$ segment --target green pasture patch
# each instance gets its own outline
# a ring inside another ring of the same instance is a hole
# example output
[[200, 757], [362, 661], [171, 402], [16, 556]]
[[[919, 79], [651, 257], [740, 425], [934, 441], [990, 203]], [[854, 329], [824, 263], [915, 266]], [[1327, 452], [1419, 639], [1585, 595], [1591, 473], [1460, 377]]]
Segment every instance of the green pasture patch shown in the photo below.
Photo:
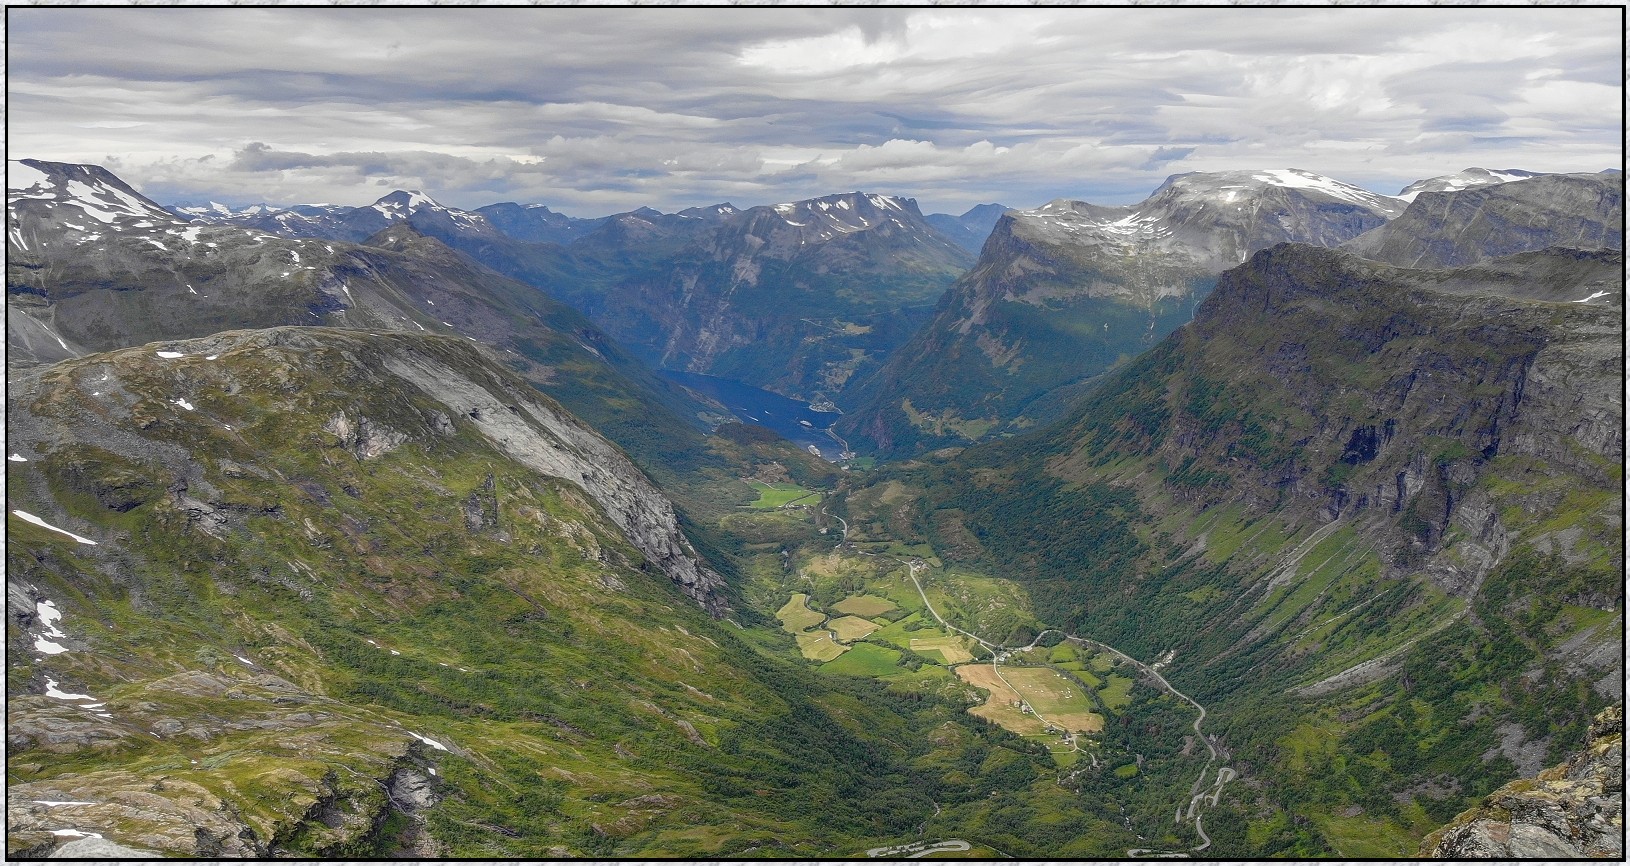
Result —
[[878, 629], [877, 624], [857, 616], [845, 616], [830, 621], [827, 625], [837, 636], [842, 641], [850, 642], [862, 639]]
[[1130, 693], [1134, 682], [1131, 678], [1112, 674], [1108, 676], [1108, 683], [1099, 691], [1099, 698], [1110, 711], [1117, 711], [1129, 705], [1131, 701]]
[[820, 662], [830, 662], [848, 651], [849, 647], [832, 640], [828, 632], [824, 630], [817, 632], [804, 632], [794, 635], [802, 655], [808, 659]]
[[973, 657], [966, 647], [965, 638], [939, 633], [930, 633], [925, 630], [917, 633], [922, 637], [907, 637], [907, 647], [912, 651], [930, 658], [938, 657], [948, 664], [958, 664], [971, 661]]
[[817, 492], [793, 483], [769, 483], [749, 480], [748, 484], [760, 494], [755, 501], [747, 505], [748, 508], [766, 510], [775, 509], [816, 495]]
[[1314, 814], [1311, 820], [1329, 842], [1338, 856], [1358, 858], [1405, 859], [1414, 855], [1418, 843], [1406, 832], [1392, 822], [1365, 815], [1347, 817], [1328, 814]]
[[838, 658], [820, 666], [820, 670], [824, 672], [857, 676], [877, 677], [896, 672], [896, 665], [902, 654], [896, 650], [869, 643], [859, 643], [852, 646], [849, 651]]
[[868, 618], [878, 616], [897, 607], [895, 603], [888, 599], [873, 595], [854, 595], [846, 598], [833, 605], [833, 609], [843, 613]]
[[776, 616], [782, 622], [784, 630], [796, 634], [819, 624], [825, 620], [825, 614], [811, 610], [807, 606], [808, 595], [804, 593], [795, 593], [790, 600], [777, 611]]

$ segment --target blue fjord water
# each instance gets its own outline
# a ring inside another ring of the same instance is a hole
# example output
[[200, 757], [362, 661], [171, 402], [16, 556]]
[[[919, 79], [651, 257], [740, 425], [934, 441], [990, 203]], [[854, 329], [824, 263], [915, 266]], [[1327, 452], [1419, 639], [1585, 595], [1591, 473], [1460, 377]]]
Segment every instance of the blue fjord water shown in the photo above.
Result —
[[670, 380], [712, 398], [725, 405], [740, 421], [768, 428], [801, 447], [816, 446], [824, 459], [836, 461], [842, 447], [824, 431], [841, 417], [841, 413], [814, 411], [805, 403], [737, 381], [696, 373], [664, 370], [660, 374]]

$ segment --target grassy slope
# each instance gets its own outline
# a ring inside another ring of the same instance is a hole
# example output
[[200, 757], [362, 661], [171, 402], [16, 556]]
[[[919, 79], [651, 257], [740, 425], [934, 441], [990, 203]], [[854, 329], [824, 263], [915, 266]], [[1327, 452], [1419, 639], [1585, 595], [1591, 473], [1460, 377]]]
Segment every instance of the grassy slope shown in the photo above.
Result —
[[[978, 802], [1010, 776], [960, 778], [954, 768], [1002, 757], [1017, 778], [1034, 779], [1036, 757], [962, 721], [954, 704], [897, 699], [862, 681], [824, 678], [751, 650], [736, 627], [710, 618], [651, 571], [578, 489], [540, 476], [506, 458], [460, 421], [449, 437], [414, 437], [387, 453], [361, 461], [321, 427], [335, 412], [359, 413], [396, 430], [437, 407], [333, 353], [323, 361], [244, 353], [165, 364], [138, 349], [115, 359], [93, 357], [55, 367], [34, 415], [67, 419], [96, 402], [87, 392], [98, 370], [111, 369], [135, 400], [130, 416], [108, 416], [103, 444], [28, 442], [35, 458], [7, 475], [11, 502], [103, 540], [95, 548], [11, 519], [7, 577], [57, 603], [72, 650], [36, 661], [17, 650], [7, 674], [11, 725], [80, 711], [41, 695], [44, 677], [107, 702], [109, 747], [68, 749], [15, 741], [9, 755], [12, 784], [112, 803], [162, 781], [178, 797], [197, 786], [241, 816], [263, 847], [304, 856], [392, 855], [416, 830], [451, 856], [505, 857], [576, 855], [847, 855], [930, 817], [932, 802]], [[436, 805], [413, 820], [392, 816], [376, 779], [434, 766]], [[166, 483], [167, 442], [184, 447], [193, 467], [190, 495], [228, 504], [226, 525], [210, 535]], [[162, 848], [157, 808], [142, 815], [101, 808], [79, 822], [119, 841]], [[332, 802], [357, 816], [357, 825], [334, 831], [321, 819]], [[165, 686], [178, 675], [214, 677], [221, 688]], [[18, 650], [29, 622], [11, 618], [7, 641]], [[271, 696], [321, 712], [294, 719]], [[185, 733], [172, 737], [146, 734], [173, 717]], [[29, 824], [15, 824], [13, 845], [31, 844]], [[950, 722], [958, 735], [938, 743], [927, 735]], [[246, 717], [272, 720], [269, 728], [232, 729]], [[446, 753], [420, 743], [409, 730], [449, 746]], [[813, 799], [829, 805], [811, 822], [807, 806]], [[194, 411], [166, 402], [190, 393]], [[353, 387], [357, 376], [376, 380], [367, 392]]]
[[[1584, 452], [1551, 462], [1491, 453], [1489, 429], [1533, 429], [1507, 418], [1514, 365], [1531, 363], [1541, 345], [1578, 345], [1583, 360], [1606, 325], [1614, 312], [1482, 298], [1450, 302], [1344, 272], [1327, 253], [1297, 266], [1312, 284], [1341, 288], [1336, 298], [1286, 295], [1270, 323], [1219, 310], [1129, 365], [1059, 425], [1038, 435], [902, 465], [846, 497], [844, 515], [855, 527], [909, 544], [928, 542], [944, 558], [1020, 579], [1045, 623], [1101, 638], [1147, 661], [1175, 649], [1171, 680], [1210, 704], [1240, 767], [1265, 785], [1249, 802], [1206, 818], [1221, 855], [1407, 854], [1422, 834], [1516, 771], [1494, 746], [1498, 726], [1516, 724], [1519, 740], [1568, 743], [1603, 700], [1557, 648], [1603, 622], [1622, 622], [1621, 559], [1615, 529], [1617, 470]], [[1500, 514], [1512, 551], [1468, 602], [1466, 585], [1488, 543], [1469, 520], [1441, 518], [1448, 500]], [[1401, 678], [1306, 698], [1284, 692], [1395, 649]], [[1424, 479], [1393, 508], [1377, 500], [1376, 481], [1407, 470]], [[1329, 744], [1312, 759], [1296, 733], [1303, 719], [1324, 726]], [[1372, 455], [1356, 431], [1365, 426], [1397, 438]], [[1209, 303], [1245, 311], [1262, 298], [1234, 293]], [[1290, 292], [1265, 269], [1254, 292]], [[1427, 386], [1393, 397], [1411, 369]], [[1567, 543], [1566, 559], [1537, 553]]]

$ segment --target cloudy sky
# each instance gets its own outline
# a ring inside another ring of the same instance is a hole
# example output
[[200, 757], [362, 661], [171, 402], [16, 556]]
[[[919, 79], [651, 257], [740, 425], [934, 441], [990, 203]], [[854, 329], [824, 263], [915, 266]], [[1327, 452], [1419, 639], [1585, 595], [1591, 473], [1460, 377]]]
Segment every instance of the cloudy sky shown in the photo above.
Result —
[[792, 9], [554, 8], [10, 8], [8, 16], [8, 156], [103, 164], [164, 204], [183, 200], [366, 203], [395, 188], [421, 188], [449, 205], [472, 207], [503, 200], [544, 203], [572, 215], [591, 216], [649, 205], [665, 211], [728, 200], [744, 207], [852, 190], [913, 196], [924, 210], [958, 213], [982, 201], [1029, 208], [1059, 196], [1113, 204], [1140, 200], [1170, 173], [1296, 166], [1391, 194], [1413, 180], [1473, 167], [1595, 172], [1622, 164], [1622, 20], [1618, 9], [1544, 8], [1049, 8]]

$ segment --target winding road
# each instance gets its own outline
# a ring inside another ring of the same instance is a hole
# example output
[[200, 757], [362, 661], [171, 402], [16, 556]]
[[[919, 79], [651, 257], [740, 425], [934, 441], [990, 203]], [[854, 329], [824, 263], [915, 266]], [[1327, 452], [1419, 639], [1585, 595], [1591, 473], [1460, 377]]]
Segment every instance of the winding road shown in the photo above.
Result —
[[[992, 643], [945, 620], [930, 602], [917, 575], [927, 564], [918, 559], [903, 560], [890, 555], [855, 549], [856, 553], [890, 560], [904, 565], [927, 610], [944, 629], [970, 638], [992, 652], [992, 668], [998, 678], [1011, 689], [1020, 694], [1001, 674], [999, 664], [1007, 653], [1034, 649], [1046, 634], [1056, 631], [1069, 641], [1103, 650], [1133, 665], [1178, 699], [1196, 708], [1199, 714], [1191, 726], [1196, 736], [1208, 751], [1208, 759], [1191, 788], [1187, 809], [1180, 805], [1176, 813], [1178, 825], [1191, 820], [1201, 843], [1185, 852], [1138, 848], [1128, 849], [1127, 856], [1134, 858], [1151, 857], [1158, 858], [1181, 857], [1210, 848], [1212, 841], [1203, 828], [1203, 807], [1218, 805], [1224, 785], [1238, 777], [1238, 772], [1228, 766], [1219, 767], [1211, 785], [1204, 784], [1219, 756], [1217, 750], [1201, 730], [1208, 711], [1202, 704], [1175, 688], [1154, 668], [1101, 641], [1069, 634], [1058, 629], [1047, 629], [1038, 634], [1026, 647], [1009, 647]], [[849, 527], [844, 519], [826, 510], [823, 505], [821, 512], [842, 523], [842, 544], [846, 544]], [[873, 851], [903, 850], [908, 846], [895, 846], [895, 849], [873, 849], [867, 852], [870, 857], [887, 856]], [[1032, 712], [1046, 725], [1047, 720], [1032, 708]], [[1076, 750], [1088, 754], [1077, 745]], [[915, 858], [923, 854], [909, 854]]]

